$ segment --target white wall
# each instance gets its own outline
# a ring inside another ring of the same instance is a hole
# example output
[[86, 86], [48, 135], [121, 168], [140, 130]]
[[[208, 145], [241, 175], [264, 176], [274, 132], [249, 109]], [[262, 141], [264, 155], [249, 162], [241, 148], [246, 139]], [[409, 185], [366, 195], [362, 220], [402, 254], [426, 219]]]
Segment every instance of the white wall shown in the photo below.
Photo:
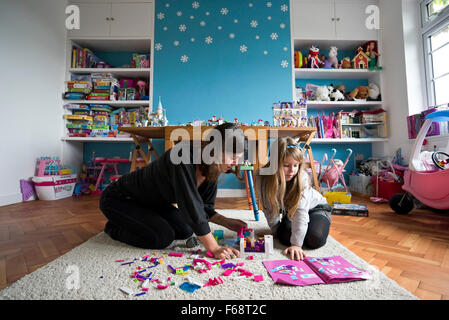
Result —
[[61, 143], [59, 138], [62, 131], [62, 100], [61, 95], [64, 89], [65, 45], [65, 13], [66, 1], [56, 0], [0, 0], [0, 7], [0, 69], [0, 86], [2, 94], [0, 101], [0, 126], [1, 130], [0, 139], [0, 206], [22, 201], [19, 180], [23, 178], [28, 178], [34, 176], [35, 159], [41, 156], [61, 156]]

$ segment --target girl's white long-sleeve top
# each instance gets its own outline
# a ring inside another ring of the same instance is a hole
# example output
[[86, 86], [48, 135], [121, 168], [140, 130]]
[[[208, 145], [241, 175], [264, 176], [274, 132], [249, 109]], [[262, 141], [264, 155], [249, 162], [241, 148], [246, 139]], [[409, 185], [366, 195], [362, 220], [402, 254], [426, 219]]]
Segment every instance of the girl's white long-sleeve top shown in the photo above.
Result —
[[[303, 193], [296, 211], [291, 219], [291, 237], [290, 239], [291, 245], [296, 245], [302, 247], [308, 227], [309, 219], [309, 210], [312, 209], [318, 205], [327, 203], [326, 199], [317, 191], [312, 187], [308, 176], [306, 173], [301, 176], [301, 183], [304, 187]], [[260, 196], [261, 192], [265, 192], [261, 188], [264, 176], [260, 175], [256, 175], [256, 187], [259, 194], [259, 199], [261, 199], [262, 209], [270, 228], [275, 233], [280, 223], [280, 212], [273, 212], [273, 211], [268, 204], [263, 202]], [[280, 200], [278, 194], [278, 202]]]

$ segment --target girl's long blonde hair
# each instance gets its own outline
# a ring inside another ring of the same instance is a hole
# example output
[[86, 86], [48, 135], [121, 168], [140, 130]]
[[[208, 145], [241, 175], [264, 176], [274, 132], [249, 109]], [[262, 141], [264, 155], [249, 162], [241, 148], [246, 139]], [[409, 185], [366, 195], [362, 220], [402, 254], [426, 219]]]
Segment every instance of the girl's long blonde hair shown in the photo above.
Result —
[[[270, 160], [266, 166], [271, 167], [270, 161], [278, 161], [278, 170], [274, 175], [258, 176], [257, 178], [262, 179], [261, 184], [260, 197], [262, 202], [271, 212], [279, 214], [281, 209], [286, 210], [288, 217], [292, 218], [298, 207], [305, 186], [301, 182], [305, 179], [309, 179], [304, 167], [304, 153], [298, 146], [295, 140], [290, 137], [284, 137], [275, 141], [271, 148], [278, 148], [278, 159], [271, 159], [271, 151], [270, 154]], [[299, 167], [297, 175], [292, 180], [287, 183], [285, 179], [283, 168], [284, 160], [290, 157], [299, 163]]]

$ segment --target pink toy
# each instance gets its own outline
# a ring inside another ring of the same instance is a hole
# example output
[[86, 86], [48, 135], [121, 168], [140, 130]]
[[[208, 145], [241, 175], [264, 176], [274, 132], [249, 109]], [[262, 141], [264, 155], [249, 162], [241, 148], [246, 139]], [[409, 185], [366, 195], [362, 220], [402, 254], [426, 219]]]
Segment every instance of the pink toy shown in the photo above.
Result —
[[425, 121], [416, 139], [410, 155], [410, 159], [409, 170], [404, 171], [404, 184], [401, 188], [407, 193], [399, 193], [393, 196], [390, 200], [390, 206], [397, 214], [406, 214], [413, 210], [414, 206], [413, 196], [424, 204], [435, 209], [445, 210], [449, 209], [449, 190], [447, 186], [449, 179], [449, 169], [437, 164], [439, 164], [436, 158], [441, 154], [449, 159], [449, 142], [446, 148], [445, 152], [435, 152], [432, 157], [437, 168], [432, 171], [424, 171], [420, 159], [420, 153], [427, 133], [434, 122], [445, 122], [449, 121], [449, 110], [442, 110], [430, 114], [425, 117]]
[[[346, 192], [348, 191], [343, 174], [345, 172], [344, 168], [345, 168], [351, 156], [353, 151], [350, 149], [346, 149], [349, 153], [347, 158], [344, 163], [340, 160], [334, 160], [335, 155], [336, 153], [336, 149], [332, 149], [333, 153], [332, 157], [330, 159], [326, 168], [322, 174], [320, 181], [326, 183], [330, 192], [333, 187], [335, 187], [340, 180], [345, 188]], [[329, 167], [332, 163], [332, 165], [329, 169]]]
[[206, 253], [209, 257], [213, 258], [215, 256], [209, 251], [206, 252]]
[[263, 276], [261, 275], [257, 275], [255, 276], [254, 277], [254, 281], [257, 282], [263, 281]]
[[171, 252], [170, 251], [169, 256], [179, 257], [183, 257], [184, 255], [183, 253], [177, 252]]

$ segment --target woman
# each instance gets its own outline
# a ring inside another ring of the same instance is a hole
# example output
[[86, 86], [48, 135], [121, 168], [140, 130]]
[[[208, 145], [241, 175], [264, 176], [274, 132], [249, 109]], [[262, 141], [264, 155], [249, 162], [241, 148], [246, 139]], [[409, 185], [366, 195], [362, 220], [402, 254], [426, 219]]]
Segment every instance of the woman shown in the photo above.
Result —
[[[270, 149], [277, 148], [277, 158], [269, 161], [278, 161], [278, 171], [272, 175], [256, 175], [256, 184], [263, 210], [274, 236], [278, 237], [280, 242], [287, 247], [283, 253], [289, 255], [291, 259], [302, 260], [305, 256], [303, 245], [311, 249], [319, 248], [325, 244], [329, 231], [331, 220], [331, 207], [327, 203], [325, 198], [311, 186], [310, 179], [304, 168], [304, 158], [302, 150], [296, 143], [294, 139], [288, 137], [278, 139]], [[269, 162], [266, 167], [272, 167]]]
[[[243, 155], [245, 140], [242, 130], [231, 123], [226, 123], [215, 128], [220, 134], [222, 148], [217, 155], [211, 152], [216, 162], [208, 165], [204, 163], [194, 164], [193, 155], [196, 150], [192, 147], [182, 148], [173, 148], [165, 152], [163, 156], [141, 169], [124, 175], [114, 183], [110, 184], [102, 194], [100, 201], [100, 208], [108, 220], [104, 231], [114, 239], [137, 247], [157, 249], [167, 248], [174, 240], [187, 239], [194, 233], [204, 246], [206, 250], [211, 252], [216, 259], [231, 259], [240, 255], [237, 249], [219, 246], [211, 233], [208, 221], [221, 225], [237, 232], [241, 226], [246, 227], [246, 223], [240, 220], [227, 218], [215, 212], [214, 206], [217, 190], [217, 180], [220, 174], [232, 172], [232, 168]], [[176, 164], [171, 160], [180, 155], [182, 159], [186, 159], [185, 150], [189, 153], [187, 161]], [[209, 143], [219, 142], [212, 134]], [[233, 133], [228, 136], [224, 133], [229, 130]], [[208, 145], [203, 143], [202, 150]], [[230, 144], [232, 148], [225, 150]]]

